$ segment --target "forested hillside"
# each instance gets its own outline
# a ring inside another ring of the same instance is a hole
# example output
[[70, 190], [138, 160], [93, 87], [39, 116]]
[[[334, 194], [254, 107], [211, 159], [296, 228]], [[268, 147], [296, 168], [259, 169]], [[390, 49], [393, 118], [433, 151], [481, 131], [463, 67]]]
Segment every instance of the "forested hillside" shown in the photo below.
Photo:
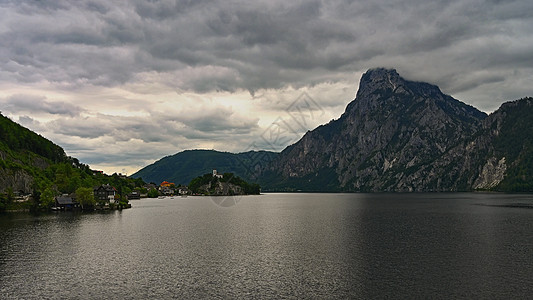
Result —
[[277, 153], [265, 151], [250, 151], [237, 154], [212, 150], [188, 150], [169, 156], [163, 158], [131, 175], [134, 178], [141, 178], [147, 182], [160, 183], [165, 180], [178, 184], [187, 185], [192, 179], [207, 173], [211, 173], [213, 169], [223, 172], [230, 172], [241, 177], [245, 180], [254, 181], [255, 169], [267, 163], [277, 156]]
[[[62, 148], [56, 144], [0, 114], [0, 211], [8, 209], [45, 209], [52, 205], [55, 196], [63, 194], [72, 194], [79, 188], [92, 188], [101, 184], [112, 184], [121, 195], [125, 195], [135, 188], [143, 185], [143, 181], [139, 179], [124, 178], [116, 174], [109, 176], [93, 170], [87, 165], [80, 163], [78, 159], [67, 156]], [[21, 202], [15, 201], [15, 198], [23, 196], [30, 201]]]

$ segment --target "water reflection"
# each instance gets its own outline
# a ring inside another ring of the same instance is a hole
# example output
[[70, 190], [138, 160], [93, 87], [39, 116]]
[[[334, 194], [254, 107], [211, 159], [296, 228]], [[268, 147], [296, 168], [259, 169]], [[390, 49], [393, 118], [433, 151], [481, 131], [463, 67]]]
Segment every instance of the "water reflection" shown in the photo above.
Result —
[[495, 206], [502, 204], [533, 201], [529, 195], [453, 194], [270, 194], [242, 198], [238, 205], [228, 208], [217, 207], [206, 197], [143, 200], [135, 201], [129, 210], [87, 214], [70, 212], [33, 216], [22, 214], [2, 215], [0, 219], [0, 292], [3, 298], [105, 298], [111, 295], [120, 298], [272, 298], [314, 298], [325, 299], [348, 298], [480, 298], [527, 297], [533, 272], [530, 262], [533, 252], [533, 236], [530, 232], [533, 210]]

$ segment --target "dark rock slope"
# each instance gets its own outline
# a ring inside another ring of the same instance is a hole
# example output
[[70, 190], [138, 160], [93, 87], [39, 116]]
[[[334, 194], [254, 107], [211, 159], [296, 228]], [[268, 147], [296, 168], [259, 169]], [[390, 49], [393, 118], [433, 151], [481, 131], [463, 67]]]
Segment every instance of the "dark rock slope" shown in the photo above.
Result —
[[[508, 103], [489, 117], [484, 113], [449, 96], [442, 93], [438, 87], [430, 84], [405, 80], [395, 70], [381, 69], [372, 69], [362, 76], [356, 99], [348, 105], [346, 111], [340, 118], [307, 133], [299, 142], [286, 148], [262, 173], [262, 185], [268, 189], [283, 190], [350, 191], [457, 191], [479, 189], [497, 189], [503, 183], [510, 165], [517, 167], [523, 159], [527, 159], [530, 149], [519, 143], [511, 155], [502, 141], [502, 130], [506, 130], [506, 137], [515, 134], [509, 113], [515, 114], [516, 106], [531, 106], [531, 99]], [[533, 119], [531, 114], [522, 113], [521, 119]], [[509, 141], [517, 141], [512, 136]]]

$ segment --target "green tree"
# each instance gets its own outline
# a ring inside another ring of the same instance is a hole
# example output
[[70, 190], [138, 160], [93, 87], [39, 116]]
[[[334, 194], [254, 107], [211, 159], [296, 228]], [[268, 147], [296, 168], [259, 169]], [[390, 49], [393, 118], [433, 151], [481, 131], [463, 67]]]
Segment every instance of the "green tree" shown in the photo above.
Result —
[[54, 201], [55, 196], [55, 192], [50, 188], [46, 188], [40, 195], [41, 207], [45, 208], [49, 208], [54, 204], [55, 200]]
[[122, 192], [121, 199], [126, 199], [128, 194], [130, 194], [132, 191], [132, 189], [126, 186], [122, 188]]
[[133, 179], [135, 187], [138, 188], [136, 187], [141, 187], [145, 184], [141, 177], [140, 177], [136, 179]]
[[55, 179], [54, 181], [60, 192], [67, 193], [71, 191], [68, 191], [68, 190], [70, 186], [70, 178], [72, 174], [72, 167], [65, 163], [64, 163], [57, 165], [57, 166], [55, 170]]
[[157, 198], [159, 196], [159, 192], [154, 188], [152, 188], [148, 193], [148, 197], [151, 198]]
[[127, 196], [123, 196], [122, 198], [121, 196], [120, 202], [119, 200], [118, 206], [120, 209], [127, 208], [129, 203], [129, 199], [128, 201]]
[[94, 196], [93, 190], [94, 189], [81, 187], [76, 190], [76, 197], [77, 201], [81, 204], [82, 209], [89, 207], [93, 207], [96, 203]]
[[7, 198], [5, 194], [4, 193], [0, 193], [0, 212], [5, 211], [7, 207]]
[[7, 203], [10, 204], [14, 202], [15, 196], [13, 190], [13, 188], [12, 187], [8, 187], [6, 190]]
[[30, 211], [35, 212], [39, 210], [41, 203], [41, 192], [37, 190], [33, 190], [31, 203]]

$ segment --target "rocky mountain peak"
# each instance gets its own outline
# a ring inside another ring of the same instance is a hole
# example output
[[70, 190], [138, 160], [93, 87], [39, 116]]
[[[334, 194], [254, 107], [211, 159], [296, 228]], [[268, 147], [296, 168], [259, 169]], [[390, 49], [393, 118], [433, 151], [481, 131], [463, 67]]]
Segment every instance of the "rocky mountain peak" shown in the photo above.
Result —
[[363, 87], [367, 85], [379, 85], [382, 83], [393, 85], [393, 86], [403, 80], [395, 69], [377, 68], [373, 68], [375, 69], [370, 69], [362, 75], [360, 82]]
[[399, 75], [395, 69], [375, 68], [377, 69], [371, 69], [362, 75], [359, 86], [359, 89], [356, 98], [360, 98], [374, 93], [377, 91], [395, 91], [398, 87], [403, 85], [404, 81]]
[[[427, 83], [404, 80], [394, 69], [377, 68], [369, 70], [362, 76], [356, 98], [348, 106], [345, 113], [337, 120], [308, 133], [299, 142], [282, 152], [278, 159], [274, 161], [271, 169], [287, 179], [285, 183], [305, 181], [316, 184], [326, 182], [343, 190], [366, 191], [380, 191], [443, 190], [444, 183], [440, 181], [436, 170], [432, 170], [431, 176], [417, 172], [431, 165], [435, 158], [441, 156], [479, 130], [486, 115], [478, 110], [442, 93], [437, 86]], [[333, 177], [337, 182], [329, 180]]]
[[400, 76], [395, 69], [375, 68], [367, 71], [361, 78], [357, 98], [368, 97], [372, 95], [376, 95], [381, 97], [393, 94], [413, 95], [417, 96], [442, 98], [442, 92], [437, 86], [423, 82], [418, 82], [406, 80]]
[[347, 116], [351, 115], [359, 118], [369, 115], [373, 116], [385, 112], [388, 116], [388, 112], [413, 113], [422, 114], [428, 117], [436, 113], [443, 113], [454, 119], [459, 118], [471, 123], [477, 123], [486, 117], [486, 114], [449, 96], [442, 93], [438, 86], [423, 82], [411, 81], [402, 78], [395, 69], [376, 68], [369, 70], [362, 75], [356, 97], [347, 107], [345, 115]]

